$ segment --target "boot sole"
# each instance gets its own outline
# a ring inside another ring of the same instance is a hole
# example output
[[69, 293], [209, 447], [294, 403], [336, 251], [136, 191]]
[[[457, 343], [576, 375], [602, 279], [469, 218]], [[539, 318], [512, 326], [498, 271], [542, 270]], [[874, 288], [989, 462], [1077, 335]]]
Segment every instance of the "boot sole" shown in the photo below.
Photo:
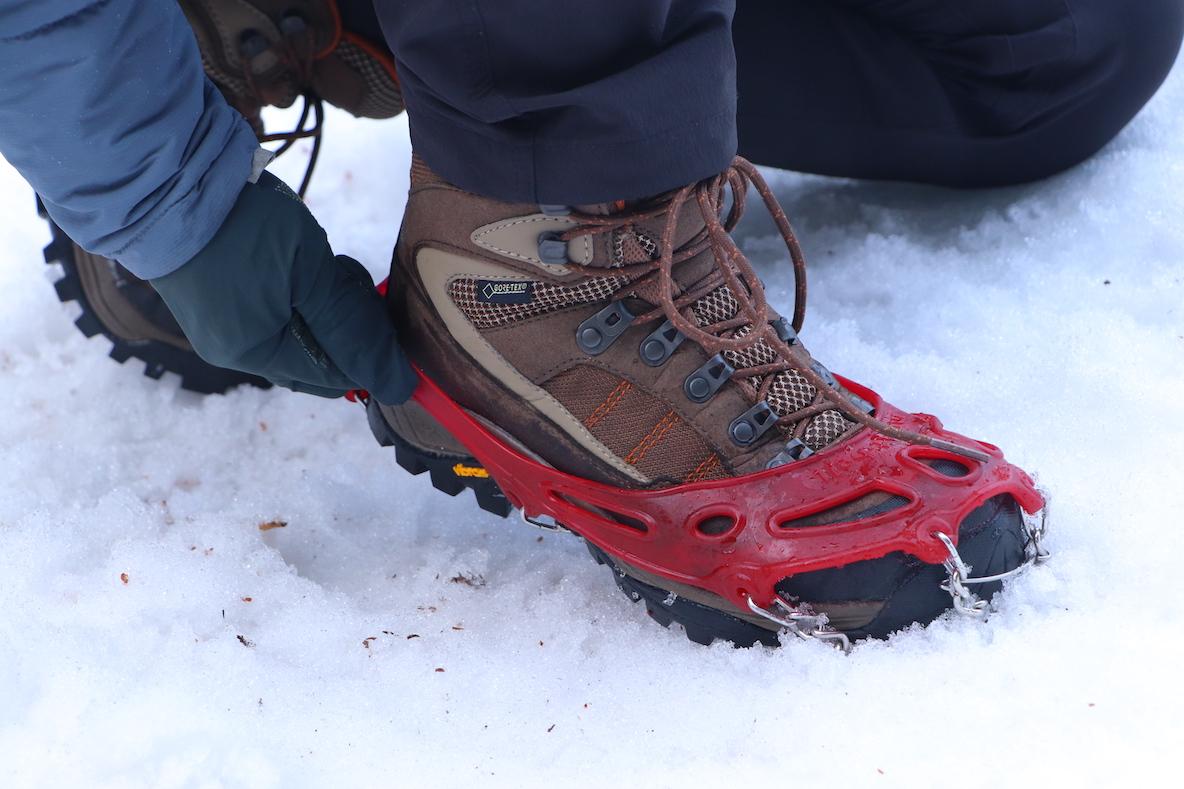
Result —
[[394, 447], [397, 464], [412, 475], [428, 474], [433, 487], [453, 498], [466, 488], [473, 491], [478, 506], [485, 511], [501, 517], [508, 517], [514, 508], [494, 480], [474, 457], [429, 451], [416, 446], [407, 441], [391, 428], [382, 415], [377, 402], [372, 399], [366, 404], [367, 420], [372, 433], [382, 447]]

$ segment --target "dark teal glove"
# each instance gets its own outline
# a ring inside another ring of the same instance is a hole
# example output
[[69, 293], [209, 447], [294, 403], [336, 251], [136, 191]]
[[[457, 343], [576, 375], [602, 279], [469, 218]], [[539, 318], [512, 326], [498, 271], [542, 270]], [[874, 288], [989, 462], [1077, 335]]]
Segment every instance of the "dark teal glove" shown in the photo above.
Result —
[[295, 194], [279, 179], [264, 171], [257, 184], [246, 185], [227, 219], [209, 244], [179, 270], [150, 281], [168, 305], [197, 353], [212, 364], [253, 373], [292, 390], [333, 397], [353, 388], [364, 388], [385, 405], [404, 402], [414, 390], [416, 378], [397, 342], [395, 328], [367, 270], [351, 257], [334, 256], [322, 228]]

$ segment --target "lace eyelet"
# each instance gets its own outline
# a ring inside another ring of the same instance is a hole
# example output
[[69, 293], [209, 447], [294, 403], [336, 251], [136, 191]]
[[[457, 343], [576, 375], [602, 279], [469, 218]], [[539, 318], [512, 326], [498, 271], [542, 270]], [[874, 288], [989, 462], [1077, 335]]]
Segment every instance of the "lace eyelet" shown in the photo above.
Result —
[[580, 349], [589, 355], [598, 355], [606, 350], [626, 331], [635, 317], [621, 301], [614, 301], [578, 325], [576, 332], [576, 342]]
[[772, 325], [779, 339], [787, 345], [791, 346], [796, 345], [799, 341], [798, 336], [787, 319], [783, 317], [773, 322]]
[[684, 381], [684, 393], [689, 400], [696, 403], [704, 403], [711, 399], [716, 393], [731, 377], [735, 371], [734, 367], [726, 361], [722, 354], [716, 354], [695, 371], [690, 374]]
[[814, 451], [798, 438], [794, 438], [787, 442], [781, 451], [766, 464], [766, 468], [770, 469], [805, 459], [814, 454]]
[[750, 446], [755, 443], [770, 429], [776, 424], [777, 416], [767, 402], [762, 400], [734, 420], [729, 427], [729, 435], [733, 443], [743, 447]]
[[674, 327], [670, 320], [666, 320], [660, 326], [644, 339], [639, 347], [639, 355], [644, 363], [652, 367], [658, 367], [664, 364], [673, 354], [685, 339], [684, 335]]

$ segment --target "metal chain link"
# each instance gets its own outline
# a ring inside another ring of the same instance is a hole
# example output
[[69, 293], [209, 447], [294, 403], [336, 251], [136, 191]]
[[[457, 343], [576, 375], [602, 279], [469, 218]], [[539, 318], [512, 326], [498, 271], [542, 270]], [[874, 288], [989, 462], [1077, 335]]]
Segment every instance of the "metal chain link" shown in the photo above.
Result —
[[781, 611], [775, 612], [759, 606], [751, 597], [747, 598], [748, 607], [754, 613], [778, 625], [784, 630], [803, 640], [816, 640], [836, 646], [846, 653], [851, 651], [852, 643], [846, 634], [830, 626], [828, 617], [821, 613], [814, 613], [805, 605], [792, 606], [779, 596], [774, 598], [773, 605]]
[[1046, 535], [1048, 511], [1048, 494], [1041, 490], [1046, 505], [1035, 515], [1024, 515], [1023, 522], [1025, 559], [1015, 569], [995, 575], [975, 577], [971, 576], [972, 568], [964, 563], [953, 541], [947, 534], [940, 532], [933, 534], [945, 545], [948, 555], [943, 563], [948, 577], [941, 587], [950, 594], [954, 609], [960, 614], [981, 619], [985, 617], [989, 602], [978, 597], [970, 587], [976, 585], [997, 582], [1018, 575], [1034, 565], [1042, 563], [1051, 556], [1041, 543]]
[[[1032, 516], [1025, 514], [1022, 527], [1024, 534], [1024, 561], [1012, 570], [991, 576], [972, 577], [972, 568], [963, 561], [952, 539], [941, 531], [934, 534], [946, 547], [948, 556], [943, 563], [949, 577], [940, 587], [950, 594], [954, 609], [961, 615], [979, 619], [985, 618], [988, 608], [988, 601], [979, 598], [970, 586], [1001, 581], [1020, 574], [1031, 566], [1045, 562], [1051, 556], [1042, 543], [1047, 530], [1048, 494], [1041, 490], [1046, 503], [1040, 512]], [[815, 614], [806, 606], [793, 606], [777, 596], [773, 605], [783, 613], [776, 613], [759, 606], [749, 597], [747, 606], [756, 614], [779, 625], [786, 631], [804, 640], [818, 640], [835, 644], [845, 652], [851, 651], [851, 642], [845, 634], [831, 627], [825, 614]]]
[[[947, 572], [947, 579], [940, 587], [950, 594], [954, 610], [962, 615], [979, 619], [984, 619], [988, 609], [988, 601], [979, 598], [970, 587], [981, 584], [998, 582], [1017, 575], [1032, 566], [1046, 561], [1050, 555], [1042, 543], [1047, 530], [1048, 496], [1042, 491], [1046, 504], [1040, 512], [1032, 516], [1025, 514], [1023, 522], [1025, 560], [1013, 570], [991, 576], [972, 577], [972, 568], [964, 563], [953, 541], [947, 534], [938, 531], [934, 534], [946, 548], [948, 555], [943, 564]], [[806, 604], [793, 605], [778, 596], [773, 599], [773, 610], [760, 606], [751, 597], [747, 597], [748, 608], [755, 614], [777, 625], [783, 630], [803, 640], [814, 640], [834, 645], [846, 653], [851, 652], [852, 644], [848, 636], [830, 625], [828, 617], [822, 613], [814, 613]], [[571, 531], [550, 517], [530, 516], [520, 510], [521, 519], [528, 524], [550, 531]]]

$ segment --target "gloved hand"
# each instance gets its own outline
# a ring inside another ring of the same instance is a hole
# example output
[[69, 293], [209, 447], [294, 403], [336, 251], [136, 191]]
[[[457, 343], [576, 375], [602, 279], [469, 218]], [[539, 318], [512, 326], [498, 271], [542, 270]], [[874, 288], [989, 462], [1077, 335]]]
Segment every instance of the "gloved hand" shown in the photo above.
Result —
[[296, 195], [281, 180], [264, 171], [256, 184], [247, 183], [225, 222], [207, 247], [176, 271], [150, 281], [168, 305], [197, 353], [212, 364], [253, 373], [293, 390], [334, 398], [353, 388], [365, 388], [381, 403], [394, 405], [405, 401], [415, 388], [416, 378], [397, 341], [395, 328], [367, 270], [354, 259], [332, 253], [324, 231]]

